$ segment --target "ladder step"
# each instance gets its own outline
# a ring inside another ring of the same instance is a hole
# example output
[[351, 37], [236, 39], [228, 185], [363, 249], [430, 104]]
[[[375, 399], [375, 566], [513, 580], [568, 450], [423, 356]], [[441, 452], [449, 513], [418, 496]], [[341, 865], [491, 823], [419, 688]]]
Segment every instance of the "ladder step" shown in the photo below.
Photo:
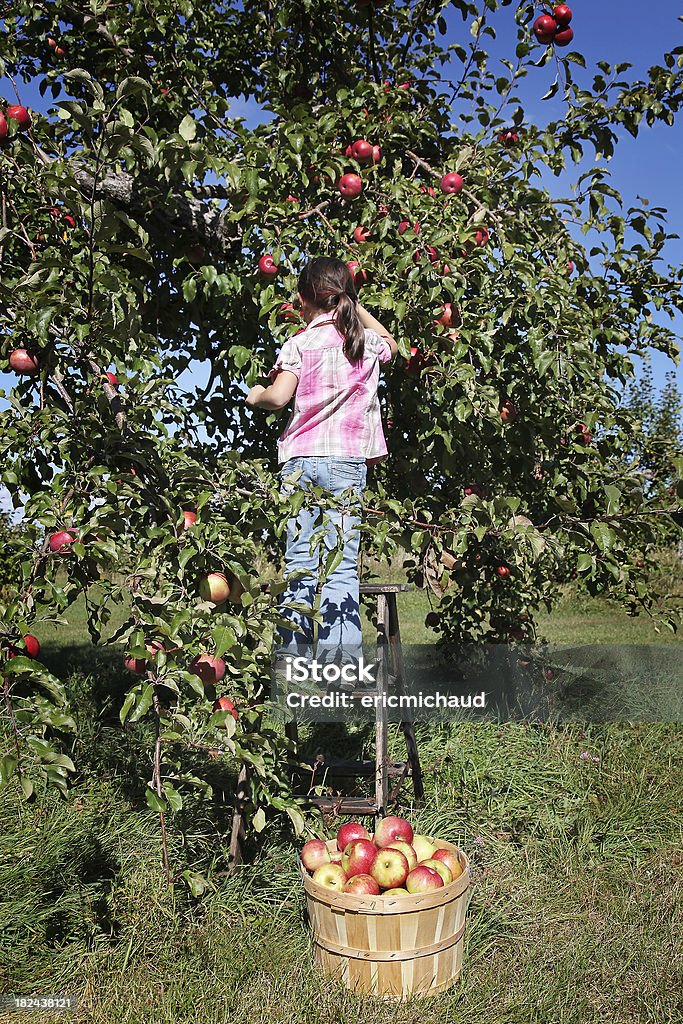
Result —
[[[371, 776], [375, 774], [377, 767], [375, 760], [350, 760], [338, 759], [312, 760], [308, 759], [305, 763], [314, 771], [327, 772], [336, 775], [366, 775]], [[410, 776], [412, 770], [408, 762], [393, 761], [387, 763], [387, 775], [392, 776], [405, 775]]]
[[340, 814], [363, 815], [376, 815], [378, 812], [376, 801], [369, 799], [340, 796], [336, 798], [332, 797], [306, 797], [309, 803], [316, 806], [321, 810], [330, 812], [334, 811]]

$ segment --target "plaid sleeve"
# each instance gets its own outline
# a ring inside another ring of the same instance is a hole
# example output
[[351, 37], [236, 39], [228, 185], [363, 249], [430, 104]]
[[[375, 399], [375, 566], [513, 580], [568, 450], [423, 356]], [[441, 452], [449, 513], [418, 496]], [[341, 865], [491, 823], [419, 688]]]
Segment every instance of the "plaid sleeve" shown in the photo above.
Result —
[[370, 328], [366, 328], [366, 343], [374, 347], [377, 353], [378, 359], [382, 365], [391, 361], [392, 355], [391, 349], [387, 341], [376, 332]]
[[299, 378], [300, 376], [302, 364], [300, 348], [295, 335], [285, 342], [280, 351], [273, 367], [268, 373], [272, 383], [281, 371], [286, 370], [292, 372]]

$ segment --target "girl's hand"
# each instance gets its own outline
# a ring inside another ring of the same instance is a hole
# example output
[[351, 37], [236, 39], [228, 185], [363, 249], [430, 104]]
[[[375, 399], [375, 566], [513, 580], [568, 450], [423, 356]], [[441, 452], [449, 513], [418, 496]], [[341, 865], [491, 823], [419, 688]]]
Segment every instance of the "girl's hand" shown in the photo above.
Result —
[[251, 389], [246, 398], [246, 404], [251, 407], [258, 407], [259, 400], [266, 390], [263, 385], [258, 384]]

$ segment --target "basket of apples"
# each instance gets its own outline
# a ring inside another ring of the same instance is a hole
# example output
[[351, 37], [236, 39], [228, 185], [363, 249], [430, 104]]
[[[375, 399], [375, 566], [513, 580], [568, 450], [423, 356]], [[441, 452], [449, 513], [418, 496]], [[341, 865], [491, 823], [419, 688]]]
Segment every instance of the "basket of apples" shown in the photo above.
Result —
[[451, 987], [458, 979], [462, 966], [465, 920], [470, 893], [470, 866], [466, 855], [450, 842], [415, 833], [408, 820], [390, 815], [378, 820], [373, 837], [360, 822], [343, 824], [333, 840], [310, 839], [302, 848], [300, 862], [316, 964], [323, 974], [338, 978], [349, 988], [361, 993], [396, 998], [433, 994]]

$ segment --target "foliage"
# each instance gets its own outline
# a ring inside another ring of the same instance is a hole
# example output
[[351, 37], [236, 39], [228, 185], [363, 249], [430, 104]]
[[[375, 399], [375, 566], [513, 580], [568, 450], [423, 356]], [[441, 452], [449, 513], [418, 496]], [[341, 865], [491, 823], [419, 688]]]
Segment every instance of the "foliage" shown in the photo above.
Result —
[[[631, 570], [634, 552], [651, 550], [670, 528], [682, 493], [680, 446], [671, 452], [674, 494], [650, 496], [643, 467], [625, 467], [622, 456], [639, 428], [619, 391], [633, 376], [632, 356], [654, 349], [676, 356], [675, 335], [661, 322], [681, 308], [682, 270], [663, 266], [667, 234], [664, 210], [624, 206], [600, 160], [611, 155], [623, 129], [637, 137], [641, 124], [672, 123], [680, 107], [683, 57], [677, 47], [642, 81], [626, 81], [627, 65], [600, 65], [591, 79], [580, 53], [539, 49], [529, 32], [535, 6], [525, 0], [516, 6], [517, 50], [493, 69], [485, 47], [507, 2], [332, 7], [320, 0], [232, 6], [135, 0], [124, 8], [19, 1], [1, 6], [5, 71], [21, 97], [21, 82], [37, 82], [48, 106], [25, 132], [11, 119], [0, 162], [4, 217], [0, 242], [3, 353], [22, 346], [38, 355], [41, 373], [16, 380], [3, 421], [2, 479], [26, 522], [21, 586], [2, 610], [9, 629], [20, 632], [44, 618], [58, 619], [79, 594], [88, 592], [91, 636], [142, 659], [153, 640], [164, 646], [122, 703], [122, 724], [152, 715], [156, 732], [148, 804], [163, 814], [207, 782], [181, 769], [172, 744], [218, 744], [251, 766], [249, 800], [259, 827], [267, 808], [286, 809], [298, 830], [304, 821], [287, 794], [283, 739], [260, 724], [280, 587], [265, 589], [251, 571], [260, 544], [275, 558], [285, 521], [302, 497], [281, 498], [273, 471], [278, 419], [246, 412], [243, 392], [271, 366], [277, 346], [297, 325], [278, 324], [279, 307], [294, 291], [297, 271], [310, 253], [349, 253], [370, 275], [362, 297], [401, 339], [402, 354], [420, 345], [419, 368], [397, 361], [381, 390], [391, 456], [372, 478], [363, 541], [372, 554], [411, 553], [415, 579], [434, 561], [455, 584], [442, 608], [441, 636], [457, 643], [533, 636], [533, 611], [552, 602], [554, 569], [573, 566], [591, 589], [649, 609], [655, 600], [646, 578]], [[61, 690], [36, 664], [19, 657], [6, 667], [17, 720], [40, 725], [50, 738], [30, 755], [28, 772], [59, 748]], [[557, 73], [545, 95], [565, 98], [565, 114], [543, 126], [530, 123], [516, 93], [522, 77]], [[188, 670], [192, 658], [206, 649], [228, 663], [224, 688], [237, 702], [241, 718], [211, 711], [214, 692]], [[242, 600], [216, 609], [198, 597], [198, 582], [215, 569], [246, 587]], [[553, 197], [540, 175], [568, 173], [586, 150], [597, 158], [568, 198]], [[381, 162], [367, 169], [345, 155], [346, 144], [361, 136], [381, 146]], [[237, 95], [260, 103], [266, 123], [251, 128], [230, 110]], [[341, 199], [335, 183], [349, 170], [361, 171], [365, 190], [353, 203]], [[69, 555], [51, 553], [46, 539], [56, 528], [78, 531]], [[441, 194], [438, 181], [445, 171], [460, 171], [466, 185], [456, 197]], [[275, 281], [261, 280], [255, 269], [263, 253], [272, 253], [280, 269]], [[128, 594], [132, 610], [123, 627], [108, 633], [110, 614]], [[433, 321], [447, 301], [455, 308], [455, 326], [444, 330]], [[370, 228], [369, 243], [351, 241], [356, 223]], [[198, 523], [185, 532], [182, 512], [196, 507]], [[39, 702], [27, 684], [32, 677], [49, 694]], [[498, 137], [511, 124], [519, 137], [511, 146]], [[484, 496], [463, 496], [463, 486], [474, 481]], [[504, 402], [514, 403], [514, 422], [500, 417]], [[397, 232], [403, 219], [419, 224], [419, 232]], [[17, 754], [4, 757], [5, 776], [16, 766]]]

